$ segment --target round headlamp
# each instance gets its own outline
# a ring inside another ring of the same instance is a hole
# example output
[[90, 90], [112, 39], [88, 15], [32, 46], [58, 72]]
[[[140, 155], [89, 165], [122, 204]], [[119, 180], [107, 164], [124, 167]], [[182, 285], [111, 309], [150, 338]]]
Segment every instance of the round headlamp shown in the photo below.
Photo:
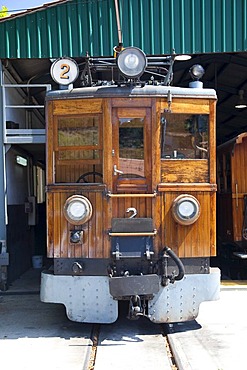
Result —
[[64, 207], [64, 215], [68, 222], [75, 225], [79, 225], [83, 224], [89, 220], [91, 218], [92, 214], [92, 206], [90, 202], [86, 197], [79, 195], [73, 195], [66, 200]]
[[190, 69], [189, 72], [191, 76], [194, 80], [198, 80], [201, 79], [205, 72], [204, 69], [201, 65], [197, 64], [193, 65]]
[[129, 78], [136, 78], [141, 76], [144, 72], [147, 65], [147, 60], [146, 56], [142, 50], [138, 48], [134, 47], [127, 47], [120, 52], [117, 58], [117, 65], [121, 74], [126, 77]]
[[194, 196], [185, 194], [186, 195], [181, 195], [176, 198], [173, 203], [172, 208], [172, 214], [176, 222], [177, 222], [182, 225], [190, 225], [194, 223], [198, 218], [200, 215], [200, 205], [198, 201]]

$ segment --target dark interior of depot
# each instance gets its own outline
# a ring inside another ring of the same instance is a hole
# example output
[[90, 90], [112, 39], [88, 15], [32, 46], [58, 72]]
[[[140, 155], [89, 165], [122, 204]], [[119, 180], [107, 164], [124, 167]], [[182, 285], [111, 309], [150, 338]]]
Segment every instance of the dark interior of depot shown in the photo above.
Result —
[[[180, 87], [188, 87], [191, 80], [189, 72], [190, 67], [195, 64], [199, 64], [203, 66], [205, 73], [202, 79], [203, 87], [215, 89], [217, 94], [217, 109], [216, 124], [217, 146], [222, 144], [242, 133], [247, 132], [247, 108], [235, 108], [236, 104], [239, 98], [243, 98], [247, 105], [247, 84], [246, 75], [247, 53], [220, 53], [193, 55], [191, 59], [187, 61], [175, 61], [173, 69], [173, 78], [172, 85]], [[17, 230], [24, 230], [20, 233], [14, 233], [16, 222], [25, 222], [22, 216], [22, 210], [17, 207], [8, 207], [9, 221], [7, 232], [8, 246], [19, 244], [20, 248], [15, 249], [15, 253], [9, 250], [11, 261], [8, 273], [8, 282], [10, 286], [25, 272], [31, 267], [31, 262], [26, 259], [21, 258], [21, 254], [25, 255], [25, 249], [30, 243], [36, 247], [31, 253], [45, 256], [44, 257], [43, 265], [49, 262], [45, 257], [46, 251], [46, 236], [45, 203], [40, 203], [37, 208], [38, 214], [38, 222], [32, 228], [32, 233], [25, 233], [25, 225]], [[3, 61], [3, 65], [13, 76], [18, 84], [51, 84], [53, 89], [57, 89], [57, 86], [52, 79], [50, 73], [51, 59], [9, 59]], [[216, 257], [211, 260], [213, 266], [221, 266], [223, 277], [235, 279], [246, 279], [245, 267], [239, 265], [244, 261], [234, 260], [231, 269]], [[24, 152], [28, 152], [33, 157], [33, 161], [38, 163], [45, 168], [45, 144], [18, 144]], [[31, 91], [30, 101], [33, 103], [43, 105], [44, 101], [45, 93], [44, 89], [34, 87]], [[108, 75], [101, 71], [97, 72], [95, 70], [92, 76], [94, 81], [112, 79], [111, 71]], [[85, 58], [75, 58], [80, 70], [81, 75], [84, 67]], [[80, 74], [78, 79], [74, 84], [75, 88], [81, 86], [82, 82]], [[45, 114], [44, 109], [40, 109], [38, 114], [43, 115], [43, 124], [45, 129]], [[141, 78], [142, 81], [151, 76], [144, 74]], [[21, 251], [18, 257], [16, 250]], [[11, 126], [15, 123], [9, 123]], [[238, 273], [241, 269], [242, 273]]]

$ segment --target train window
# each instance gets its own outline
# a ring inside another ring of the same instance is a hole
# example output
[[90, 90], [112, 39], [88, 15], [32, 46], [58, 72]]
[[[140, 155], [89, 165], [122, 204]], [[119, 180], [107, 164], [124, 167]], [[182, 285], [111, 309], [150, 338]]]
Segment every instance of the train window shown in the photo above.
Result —
[[194, 114], [187, 114], [165, 113], [161, 115], [161, 128], [162, 132], [161, 151], [161, 157], [164, 159], [208, 159], [208, 115]]
[[58, 146], [61, 147], [71, 147], [71, 146], [75, 147], [96, 145], [97, 146], [99, 142], [99, 134], [98, 130], [99, 126], [99, 117], [88, 117], [76, 117], [75, 118], [61, 117], [58, 120]]
[[[86, 115], [84, 116], [70, 117], [66, 116], [62, 117], [58, 117], [56, 123], [57, 127], [55, 137], [55, 181], [58, 183], [63, 182], [74, 183], [79, 181], [82, 182], [102, 182], [102, 176], [95, 176], [95, 173], [102, 174], [102, 138], [100, 122], [100, 116], [90, 116]], [[93, 174], [83, 178], [82, 174]]]
[[144, 118], [120, 118], [119, 127], [119, 166], [124, 174], [120, 177], [137, 177], [141, 176], [144, 177]]

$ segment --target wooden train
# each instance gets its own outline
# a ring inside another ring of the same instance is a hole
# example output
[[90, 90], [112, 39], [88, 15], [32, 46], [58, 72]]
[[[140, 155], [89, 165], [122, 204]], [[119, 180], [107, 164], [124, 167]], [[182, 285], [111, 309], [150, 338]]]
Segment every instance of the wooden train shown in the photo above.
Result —
[[[63, 86], [58, 90], [49, 92], [46, 97], [47, 137], [47, 256], [55, 260], [53, 267], [42, 273], [41, 301], [65, 304], [69, 319], [80, 322], [111, 323], [118, 318], [118, 302], [124, 300], [129, 302], [128, 317], [132, 319], [144, 316], [157, 323], [193, 320], [197, 315], [202, 301], [219, 299], [220, 269], [210, 267], [210, 256], [216, 255], [216, 149], [215, 130], [216, 92], [211, 89], [203, 89], [200, 81], [194, 81], [197, 88], [180, 88], [171, 86], [173, 57], [162, 58], [168, 64], [166, 75], [160, 75], [155, 58], [147, 58], [139, 48], [127, 48], [102, 66], [99, 59], [87, 59], [81, 78], [83, 87], [73, 88], [71, 80], [78, 78], [78, 72], [71, 60], [61, 58], [53, 68], [54, 80]], [[94, 82], [92, 71], [102, 70], [105, 74], [110, 71], [110, 82]], [[158, 82], [152, 77], [145, 81], [145, 77], [148, 73], [159, 78]], [[115, 78], [113, 83], [112, 72]]]
[[219, 263], [224, 274], [234, 279], [247, 279], [247, 174], [246, 170], [247, 166], [247, 133], [242, 133], [236, 137], [221, 145], [217, 149], [217, 181], [218, 185], [217, 204], [217, 221], [218, 251]]

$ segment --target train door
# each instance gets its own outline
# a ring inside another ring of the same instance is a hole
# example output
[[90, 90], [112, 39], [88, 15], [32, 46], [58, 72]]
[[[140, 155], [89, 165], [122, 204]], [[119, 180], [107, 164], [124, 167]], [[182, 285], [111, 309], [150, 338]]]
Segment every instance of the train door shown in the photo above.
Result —
[[113, 187], [112, 210], [112, 253], [118, 259], [142, 257], [148, 259], [153, 251], [154, 222], [153, 213], [154, 193], [152, 193], [152, 141], [151, 112], [151, 108], [114, 108], [112, 118], [112, 179]]
[[152, 136], [151, 129], [151, 114], [150, 109], [146, 108], [113, 108], [113, 141], [112, 145], [113, 169], [113, 188], [115, 193], [144, 193], [151, 192], [152, 170], [151, 171], [152, 151], [152, 147], [151, 140]]

